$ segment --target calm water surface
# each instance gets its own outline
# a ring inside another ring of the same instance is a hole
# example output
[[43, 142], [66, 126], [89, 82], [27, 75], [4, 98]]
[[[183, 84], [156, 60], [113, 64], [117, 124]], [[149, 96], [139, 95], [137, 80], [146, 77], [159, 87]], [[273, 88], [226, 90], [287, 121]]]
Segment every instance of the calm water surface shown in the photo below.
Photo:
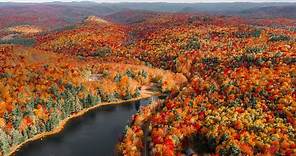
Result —
[[106, 106], [100, 107], [95, 110], [89, 112], [83, 116], [70, 121], [62, 132], [57, 135], [49, 137], [45, 139], [32, 142], [24, 146], [20, 151], [16, 153], [16, 156], [109, 156], [116, 155], [115, 147], [121, 137], [122, 137], [124, 129], [129, 120], [132, 115], [136, 113], [140, 106], [149, 104], [153, 100], [158, 97], [153, 97], [153, 98], [142, 100], [135, 102], [127, 103], [120, 105]]

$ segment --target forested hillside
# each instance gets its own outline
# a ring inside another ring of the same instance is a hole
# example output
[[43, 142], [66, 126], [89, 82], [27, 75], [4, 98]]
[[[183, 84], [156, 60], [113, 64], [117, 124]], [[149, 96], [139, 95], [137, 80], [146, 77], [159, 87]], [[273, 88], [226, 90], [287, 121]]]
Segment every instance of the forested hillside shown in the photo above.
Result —
[[[281, 10], [287, 4], [279, 4], [275, 7], [273, 3], [267, 3], [264, 9], [258, 9], [258, 4], [243, 5], [238, 3], [223, 4], [221, 9], [239, 5], [247, 10], [234, 15], [208, 14], [205, 9], [201, 12], [176, 11], [176, 6], [186, 6], [186, 4], [167, 4], [163, 12], [155, 12], [161, 4], [152, 4], [146, 10], [130, 10], [131, 5], [141, 9], [143, 4], [100, 4], [88, 2], [78, 3], [67, 3], [56, 2], [40, 4], [0, 4], [1, 21], [0, 48], [0, 155], [9, 155], [19, 145], [27, 140], [57, 128], [61, 122], [80, 112], [104, 103], [117, 102], [140, 98], [146, 93], [146, 88], [152, 86], [155, 92], [168, 95], [166, 100], [143, 107], [131, 118], [132, 122], [126, 128], [118, 149], [123, 156], [138, 156], [148, 151], [148, 155], [167, 156], [187, 154], [188, 148], [198, 154], [225, 155], [296, 155], [296, 65], [296, 20], [293, 14], [293, 5], [289, 13]], [[243, 17], [249, 14], [258, 15], [258, 17]], [[209, 11], [213, 5], [203, 4], [202, 6], [208, 6]], [[228, 13], [237, 12], [231, 9]], [[198, 8], [197, 4], [191, 6]]]

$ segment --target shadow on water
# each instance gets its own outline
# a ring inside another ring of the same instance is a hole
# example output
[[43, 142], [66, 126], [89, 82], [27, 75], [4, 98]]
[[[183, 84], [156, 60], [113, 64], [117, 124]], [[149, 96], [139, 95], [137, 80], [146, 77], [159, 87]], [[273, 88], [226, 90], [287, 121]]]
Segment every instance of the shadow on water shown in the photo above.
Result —
[[[141, 106], [149, 104], [151, 102], [152, 98], [134, 102], [117, 105], [103, 106], [89, 112], [83, 116], [73, 119], [68, 122], [64, 130], [60, 133], [42, 140], [38, 140], [30, 143], [24, 146], [21, 150], [16, 153], [16, 156], [113, 156], [116, 152], [115, 147], [123, 133], [125, 127], [129, 120], [131, 116], [137, 112]], [[153, 97], [153, 99], [157, 99], [157, 97]]]

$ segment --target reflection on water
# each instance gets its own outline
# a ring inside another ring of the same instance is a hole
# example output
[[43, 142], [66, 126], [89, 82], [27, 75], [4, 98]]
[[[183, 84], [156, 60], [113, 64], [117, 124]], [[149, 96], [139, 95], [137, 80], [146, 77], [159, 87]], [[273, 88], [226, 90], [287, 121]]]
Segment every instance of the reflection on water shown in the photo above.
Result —
[[89, 112], [82, 117], [74, 119], [68, 123], [63, 132], [57, 135], [41, 140], [36, 141], [29, 144], [23, 147], [15, 156], [109, 156], [114, 155], [115, 151], [115, 147], [119, 140], [122, 135], [124, 128], [132, 115], [136, 113], [139, 109], [141, 105], [146, 105], [150, 103], [152, 99], [147, 99], [134, 102], [120, 105], [106, 106], [100, 107], [93, 111]]
[[136, 102], [133, 102], [124, 104], [125, 106], [122, 108], [128, 110], [133, 110], [134, 108], [133, 104]]
[[140, 105], [140, 101], [136, 101], [135, 104], [135, 109], [138, 111], [140, 107], [141, 103]]

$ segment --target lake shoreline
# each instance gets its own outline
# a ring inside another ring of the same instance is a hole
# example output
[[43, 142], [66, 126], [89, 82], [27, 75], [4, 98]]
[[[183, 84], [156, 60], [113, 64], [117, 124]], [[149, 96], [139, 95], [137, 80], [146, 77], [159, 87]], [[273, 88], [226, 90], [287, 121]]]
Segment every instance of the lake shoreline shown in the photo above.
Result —
[[111, 102], [106, 102], [100, 103], [96, 105], [85, 109], [75, 113], [66, 118], [62, 120], [61, 121], [58, 126], [51, 131], [38, 134], [31, 138], [16, 146], [12, 148], [10, 153], [6, 156], [11, 156], [16, 154], [23, 146], [29, 143], [37, 140], [41, 140], [44, 138], [60, 133], [65, 127], [68, 122], [72, 119], [82, 116], [88, 112], [92, 110], [96, 109], [102, 106], [113, 105], [115, 105], [125, 103], [132, 102], [144, 99], [151, 98], [149, 97], [160, 95], [160, 93], [146, 92], [144, 92], [140, 97], [134, 98], [127, 100], [122, 100]]

